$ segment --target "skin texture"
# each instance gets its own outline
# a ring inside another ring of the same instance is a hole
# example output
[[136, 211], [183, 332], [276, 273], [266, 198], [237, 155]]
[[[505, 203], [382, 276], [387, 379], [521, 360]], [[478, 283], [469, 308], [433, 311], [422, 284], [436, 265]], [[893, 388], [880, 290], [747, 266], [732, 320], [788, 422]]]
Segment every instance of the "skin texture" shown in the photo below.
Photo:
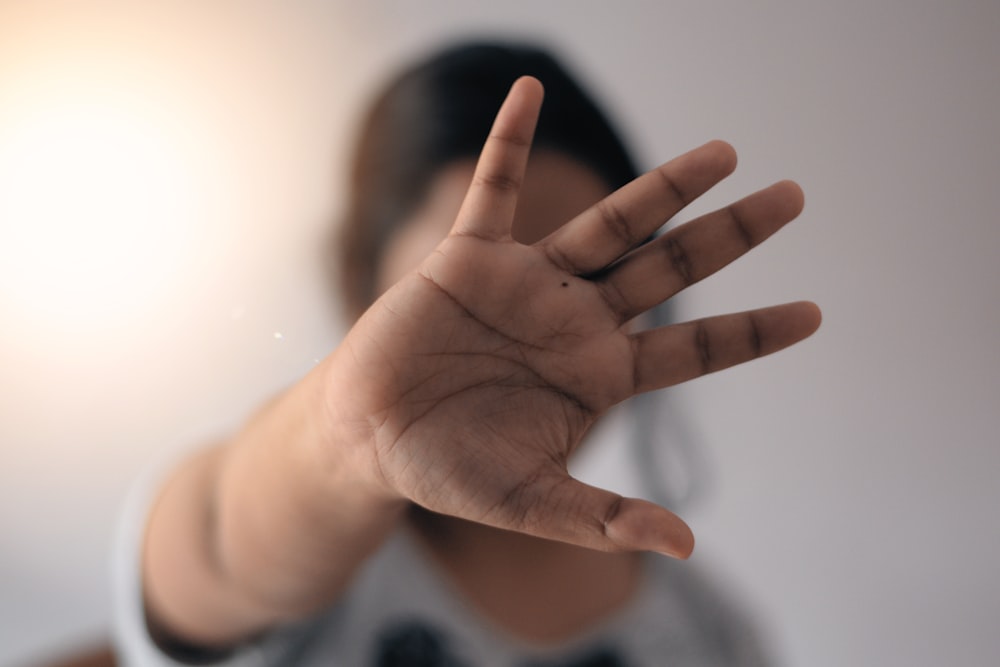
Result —
[[[419, 544], [470, 606], [507, 633], [531, 643], [555, 644], [583, 632], [629, 601], [643, 577], [642, 561], [632, 552], [607, 553], [537, 538], [431, 512], [410, 512], [408, 525]], [[534, 149], [529, 160], [512, 228], [512, 236], [520, 243], [534, 243], [611, 193], [601, 177], [569, 156], [556, 152]], [[416, 268], [447, 235], [472, 181], [476, 161], [466, 160], [446, 167], [436, 176], [422, 207], [389, 239], [379, 266], [377, 288], [381, 294]]]
[[689, 530], [675, 515], [653, 505], [585, 486], [566, 475], [566, 462], [594, 420], [615, 404], [639, 392], [667, 386], [781, 349], [811, 333], [818, 324], [818, 311], [810, 304], [794, 304], [634, 334], [625, 325], [631, 318], [743, 254], [797, 214], [803, 205], [800, 189], [790, 182], [780, 183], [722, 211], [701, 218], [634, 252], [629, 252], [681, 208], [733, 170], [736, 156], [728, 144], [713, 142], [648, 173], [531, 246], [514, 241], [511, 231], [541, 92], [536, 81], [521, 80], [501, 111], [451, 233], [417, 269], [397, 283], [359, 321], [336, 355], [352, 376], [367, 376], [347, 400], [331, 404], [332, 421], [352, 425], [368, 449], [372, 469], [385, 488], [434, 511], [493, 526], [603, 550], [647, 549], [686, 558], [694, 544]]
[[[582, 484], [569, 476], [565, 465], [594, 421], [612, 406], [638, 393], [668, 386], [782, 349], [810, 335], [820, 324], [819, 310], [811, 303], [795, 303], [645, 331], [632, 331], [629, 320], [742, 255], [799, 214], [803, 201], [799, 186], [784, 181], [638, 246], [673, 215], [735, 169], [735, 152], [724, 142], [713, 142], [680, 156], [579, 212], [579, 208], [604, 194], [587, 171], [555, 156], [541, 157], [537, 169], [580, 170], [572, 179], [579, 186], [552, 205], [550, 181], [533, 177], [524, 188], [532, 132], [542, 98], [541, 84], [529, 77], [516, 82], [496, 119], [448, 236], [433, 246], [454, 210], [455, 188], [469, 181], [469, 173], [439, 182], [450, 194], [434, 196], [422, 214], [387, 253], [382, 281], [393, 284], [360, 319], [339, 346], [315, 370], [267, 406], [234, 439], [194, 456], [167, 482], [149, 520], [143, 559], [144, 587], [151, 626], [162, 636], [205, 647], [225, 647], [283, 621], [300, 618], [334, 602], [359, 566], [399, 524], [410, 502], [432, 511], [416, 524], [427, 548], [479, 606], [510, 630], [549, 639], [569, 636], [625, 600], [636, 584], [634, 551], [651, 550], [685, 559], [693, 548], [693, 534], [680, 518], [656, 505]], [[532, 619], [524, 610], [543, 610]]]

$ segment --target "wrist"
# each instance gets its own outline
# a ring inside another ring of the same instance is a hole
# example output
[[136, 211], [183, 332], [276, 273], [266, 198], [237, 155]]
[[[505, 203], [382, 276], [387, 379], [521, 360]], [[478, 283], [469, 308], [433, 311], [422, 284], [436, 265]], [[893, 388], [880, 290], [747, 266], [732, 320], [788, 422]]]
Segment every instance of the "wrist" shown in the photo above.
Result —
[[310, 408], [321, 431], [311, 440], [313, 449], [308, 456], [323, 476], [336, 481], [336, 487], [347, 488], [376, 507], [397, 508], [407, 505], [408, 500], [391, 485], [382, 473], [375, 455], [376, 418], [371, 411], [358, 407], [372, 402], [362, 400], [364, 390], [343, 371], [343, 363], [336, 352], [324, 360], [303, 382], [303, 389], [309, 397]]
[[327, 425], [321, 372], [312, 372], [257, 415], [225, 451], [218, 476], [218, 557], [223, 573], [248, 595], [248, 603], [272, 610], [272, 618], [290, 620], [321, 608], [341, 591], [357, 565], [373, 552], [396, 524], [407, 502], [385, 490], [361, 465]]

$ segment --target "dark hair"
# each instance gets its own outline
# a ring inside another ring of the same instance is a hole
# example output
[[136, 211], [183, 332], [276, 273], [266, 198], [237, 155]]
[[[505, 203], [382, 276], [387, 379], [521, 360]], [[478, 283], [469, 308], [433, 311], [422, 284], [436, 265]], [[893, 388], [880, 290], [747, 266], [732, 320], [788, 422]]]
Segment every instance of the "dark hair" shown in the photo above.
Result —
[[594, 101], [551, 54], [536, 47], [512, 44], [474, 43], [450, 47], [401, 73], [377, 97], [362, 126], [353, 161], [346, 214], [336, 246], [340, 281], [348, 314], [358, 316], [375, 298], [375, 271], [386, 242], [401, 222], [409, 219], [423, 201], [435, 176], [448, 164], [478, 155], [497, 111], [514, 80], [523, 75], [533, 75], [543, 83], [546, 93], [533, 145], [554, 150], [578, 160], [599, 175], [613, 191], [638, 176], [636, 168], [619, 135]]

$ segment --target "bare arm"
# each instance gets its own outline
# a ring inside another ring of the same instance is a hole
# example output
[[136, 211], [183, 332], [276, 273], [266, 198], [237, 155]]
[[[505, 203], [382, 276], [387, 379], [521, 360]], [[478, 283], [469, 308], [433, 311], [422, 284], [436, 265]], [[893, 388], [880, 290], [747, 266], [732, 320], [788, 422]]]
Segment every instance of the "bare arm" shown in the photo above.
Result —
[[329, 452], [337, 452], [325, 436], [325, 391], [322, 367], [262, 409], [234, 439], [200, 453], [178, 469], [163, 490], [150, 516], [143, 552], [143, 584], [151, 628], [162, 637], [204, 647], [225, 647], [269, 626], [306, 615], [334, 600], [358, 565], [378, 546], [401, 512], [405, 501], [368, 482], [346, 461], [334, 465]]
[[543, 91], [536, 80], [524, 79], [513, 86], [483, 150], [472, 185], [450, 235], [420, 267], [388, 291], [353, 327], [341, 345], [315, 371], [261, 412], [233, 442], [200, 455], [175, 474], [153, 511], [144, 552], [145, 591], [152, 618], [179, 636], [209, 645], [225, 645], [286, 619], [300, 617], [335, 600], [354, 571], [392, 528], [406, 502], [480, 523], [603, 550], [653, 550], [686, 558], [694, 540], [686, 524], [663, 507], [579, 483], [566, 473], [566, 462], [594, 421], [610, 407], [638, 393], [678, 383], [777, 351], [810, 335], [819, 325], [819, 310], [810, 303], [788, 304], [639, 332], [629, 329], [627, 321], [736, 259], [798, 215], [803, 195], [794, 183], [781, 182], [688, 223], [641, 247], [655, 229], [735, 169], [735, 154], [728, 145], [715, 141], [652, 170], [533, 245], [515, 243], [509, 233]]

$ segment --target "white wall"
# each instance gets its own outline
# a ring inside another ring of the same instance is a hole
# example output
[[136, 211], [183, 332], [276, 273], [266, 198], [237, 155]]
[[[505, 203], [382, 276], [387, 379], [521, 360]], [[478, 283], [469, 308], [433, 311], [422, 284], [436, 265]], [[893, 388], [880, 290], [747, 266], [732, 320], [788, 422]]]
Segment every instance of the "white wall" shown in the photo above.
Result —
[[[448, 37], [466, 34], [521, 34], [549, 39], [605, 97], [647, 165], [717, 136], [731, 141], [741, 154], [741, 168], [698, 211], [787, 176], [804, 185], [808, 203], [802, 218], [764, 247], [682, 297], [684, 315], [708, 314], [806, 297], [818, 301], [826, 313], [822, 331], [795, 350], [674, 390], [677, 402], [688, 411], [715, 469], [709, 496], [687, 514], [700, 540], [696, 558], [719, 568], [757, 608], [789, 665], [995, 664], [1000, 648], [994, 627], [1000, 614], [1000, 539], [996, 403], [1000, 396], [998, 214], [994, 184], [1000, 174], [1000, 41], [1000, 5], [993, 2], [757, 2], [753, 3], [383, 2], [367, 6], [301, 1], [280, 3], [162, 3], [156, 10], [122, 2], [79, 8], [77, 3], [6, 3], [0, 10], [0, 664], [20, 664], [100, 633], [107, 621], [106, 550], [116, 505], [137, 469], [233, 428], [262, 397], [291, 381], [336, 342], [335, 308], [322, 287], [317, 245], [336, 209], [346, 139], [363, 98], [400, 62]], [[88, 143], [37, 150], [36, 137], [73, 133], [49, 112], [81, 106], [143, 118], [140, 129], [83, 128], [134, 150], [133, 138], [152, 128], [157, 140], [117, 161]], [[26, 197], [25, 150], [52, 186]]]

